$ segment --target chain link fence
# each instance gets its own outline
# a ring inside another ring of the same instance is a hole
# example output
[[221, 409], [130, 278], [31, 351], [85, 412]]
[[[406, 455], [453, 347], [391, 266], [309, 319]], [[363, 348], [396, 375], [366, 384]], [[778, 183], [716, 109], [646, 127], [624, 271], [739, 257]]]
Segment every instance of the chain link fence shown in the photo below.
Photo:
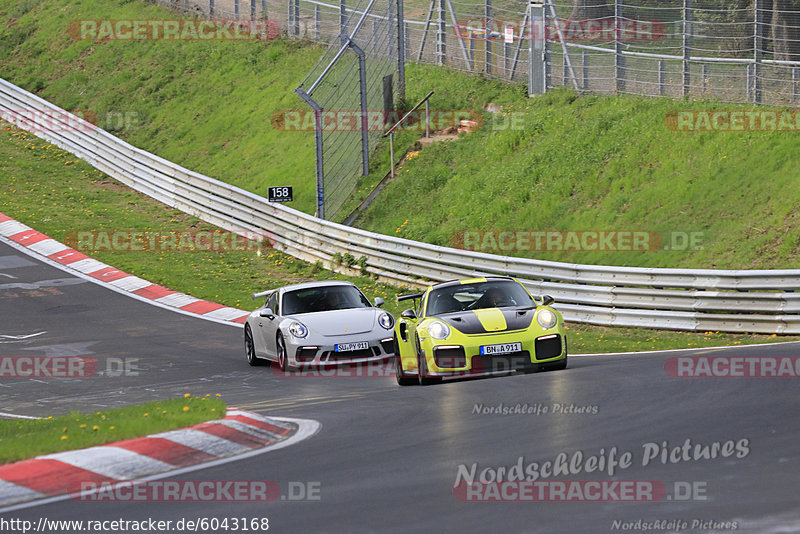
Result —
[[[284, 36], [326, 42], [328, 49], [297, 91], [318, 114], [337, 110], [373, 112], [386, 109], [386, 77], [395, 73], [392, 83], [402, 99], [402, 59], [433, 64], [510, 81], [527, 82], [531, 95], [563, 85], [598, 93], [701, 98], [730, 102], [796, 106], [800, 97], [800, 0], [624, 0], [542, 0], [538, 2], [503, 0], [326, 0], [152, 0], [162, 5], [206, 17], [226, 19], [268, 19], [278, 23]], [[337, 219], [358, 178], [367, 172], [369, 152], [380, 138], [380, 131], [326, 131], [319, 122], [317, 130], [317, 175], [321, 217]], [[366, 61], [360, 72], [360, 58]]]

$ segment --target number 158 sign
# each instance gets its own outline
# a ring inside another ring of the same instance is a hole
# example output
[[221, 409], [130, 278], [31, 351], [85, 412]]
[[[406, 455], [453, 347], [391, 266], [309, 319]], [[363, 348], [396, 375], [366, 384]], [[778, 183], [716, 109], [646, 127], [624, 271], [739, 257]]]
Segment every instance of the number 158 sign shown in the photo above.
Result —
[[268, 202], [287, 202], [293, 200], [293, 190], [292, 186], [282, 186], [280, 187], [269, 187], [268, 192]]

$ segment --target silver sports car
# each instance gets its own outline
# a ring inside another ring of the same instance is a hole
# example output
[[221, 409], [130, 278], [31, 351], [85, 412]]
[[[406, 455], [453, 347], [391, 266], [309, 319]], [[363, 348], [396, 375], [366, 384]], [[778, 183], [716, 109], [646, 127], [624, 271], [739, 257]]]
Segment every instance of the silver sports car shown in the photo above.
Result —
[[250, 314], [245, 323], [245, 348], [249, 365], [258, 365], [262, 358], [277, 363], [281, 370], [308, 365], [329, 365], [370, 361], [393, 356], [393, 336], [394, 318], [379, 307], [385, 302], [378, 296], [373, 305], [353, 283], [340, 281], [327, 281], [296, 284], [254, 294], [253, 298], [266, 297], [265, 305]]

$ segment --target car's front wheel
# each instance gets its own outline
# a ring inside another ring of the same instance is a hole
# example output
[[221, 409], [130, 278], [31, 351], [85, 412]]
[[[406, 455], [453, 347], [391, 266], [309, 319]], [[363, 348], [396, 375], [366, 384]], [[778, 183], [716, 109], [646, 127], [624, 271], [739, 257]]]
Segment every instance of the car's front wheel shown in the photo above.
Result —
[[277, 347], [277, 361], [279, 369], [283, 372], [286, 371], [287, 365], [287, 356], [285, 344], [282, 334], [279, 333], [277, 337], [276, 343]]
[[394, 338], [395, 368], [397, 384], [401, 386], [413, 385], [416, 381], [416, 377], [408, 374], [403, 370], [399, 346], [396, 336]]
[[438, 383], [442, 381], [442, 377], [433, 377], [429, 375], [426, 357], [425, 357], [419, 344], [419, 339], [417, 336], [416, 340], [418, 368], [418, 380], [420, 385], [429, 385]]
[[244, 343], [247, 360], [250, 366], [257, 366], [261, 364], [262, 360], [257, 357], [256, 355], [253, 337], [251, 329], [249, 325], [245, 325]]

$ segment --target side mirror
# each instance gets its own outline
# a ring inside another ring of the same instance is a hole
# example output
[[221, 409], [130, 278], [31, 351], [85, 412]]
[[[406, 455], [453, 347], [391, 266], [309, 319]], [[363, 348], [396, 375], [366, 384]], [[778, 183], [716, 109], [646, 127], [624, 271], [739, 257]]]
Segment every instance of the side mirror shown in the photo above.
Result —
[[413, 309], [406, 309], [401, 313], [401, 317], [403, 318], [410, 319], [415, 319], [418, 317]]
[[374, 306], [376, 307], [380, 307], [384, 305], [385, 301], [383, 298], [379, 297], [375, 297], [374, 302]]
[[267, 308], [263, 308], [260, 312], [259, 316], [268, 318], [270, 320], [274, 319], [274, 314], [271, 309]]
[[542, 305], [544, 306], [548, 306], [554, 302], [554, 298], [548, 295], [543, 295], [542, 298]]

